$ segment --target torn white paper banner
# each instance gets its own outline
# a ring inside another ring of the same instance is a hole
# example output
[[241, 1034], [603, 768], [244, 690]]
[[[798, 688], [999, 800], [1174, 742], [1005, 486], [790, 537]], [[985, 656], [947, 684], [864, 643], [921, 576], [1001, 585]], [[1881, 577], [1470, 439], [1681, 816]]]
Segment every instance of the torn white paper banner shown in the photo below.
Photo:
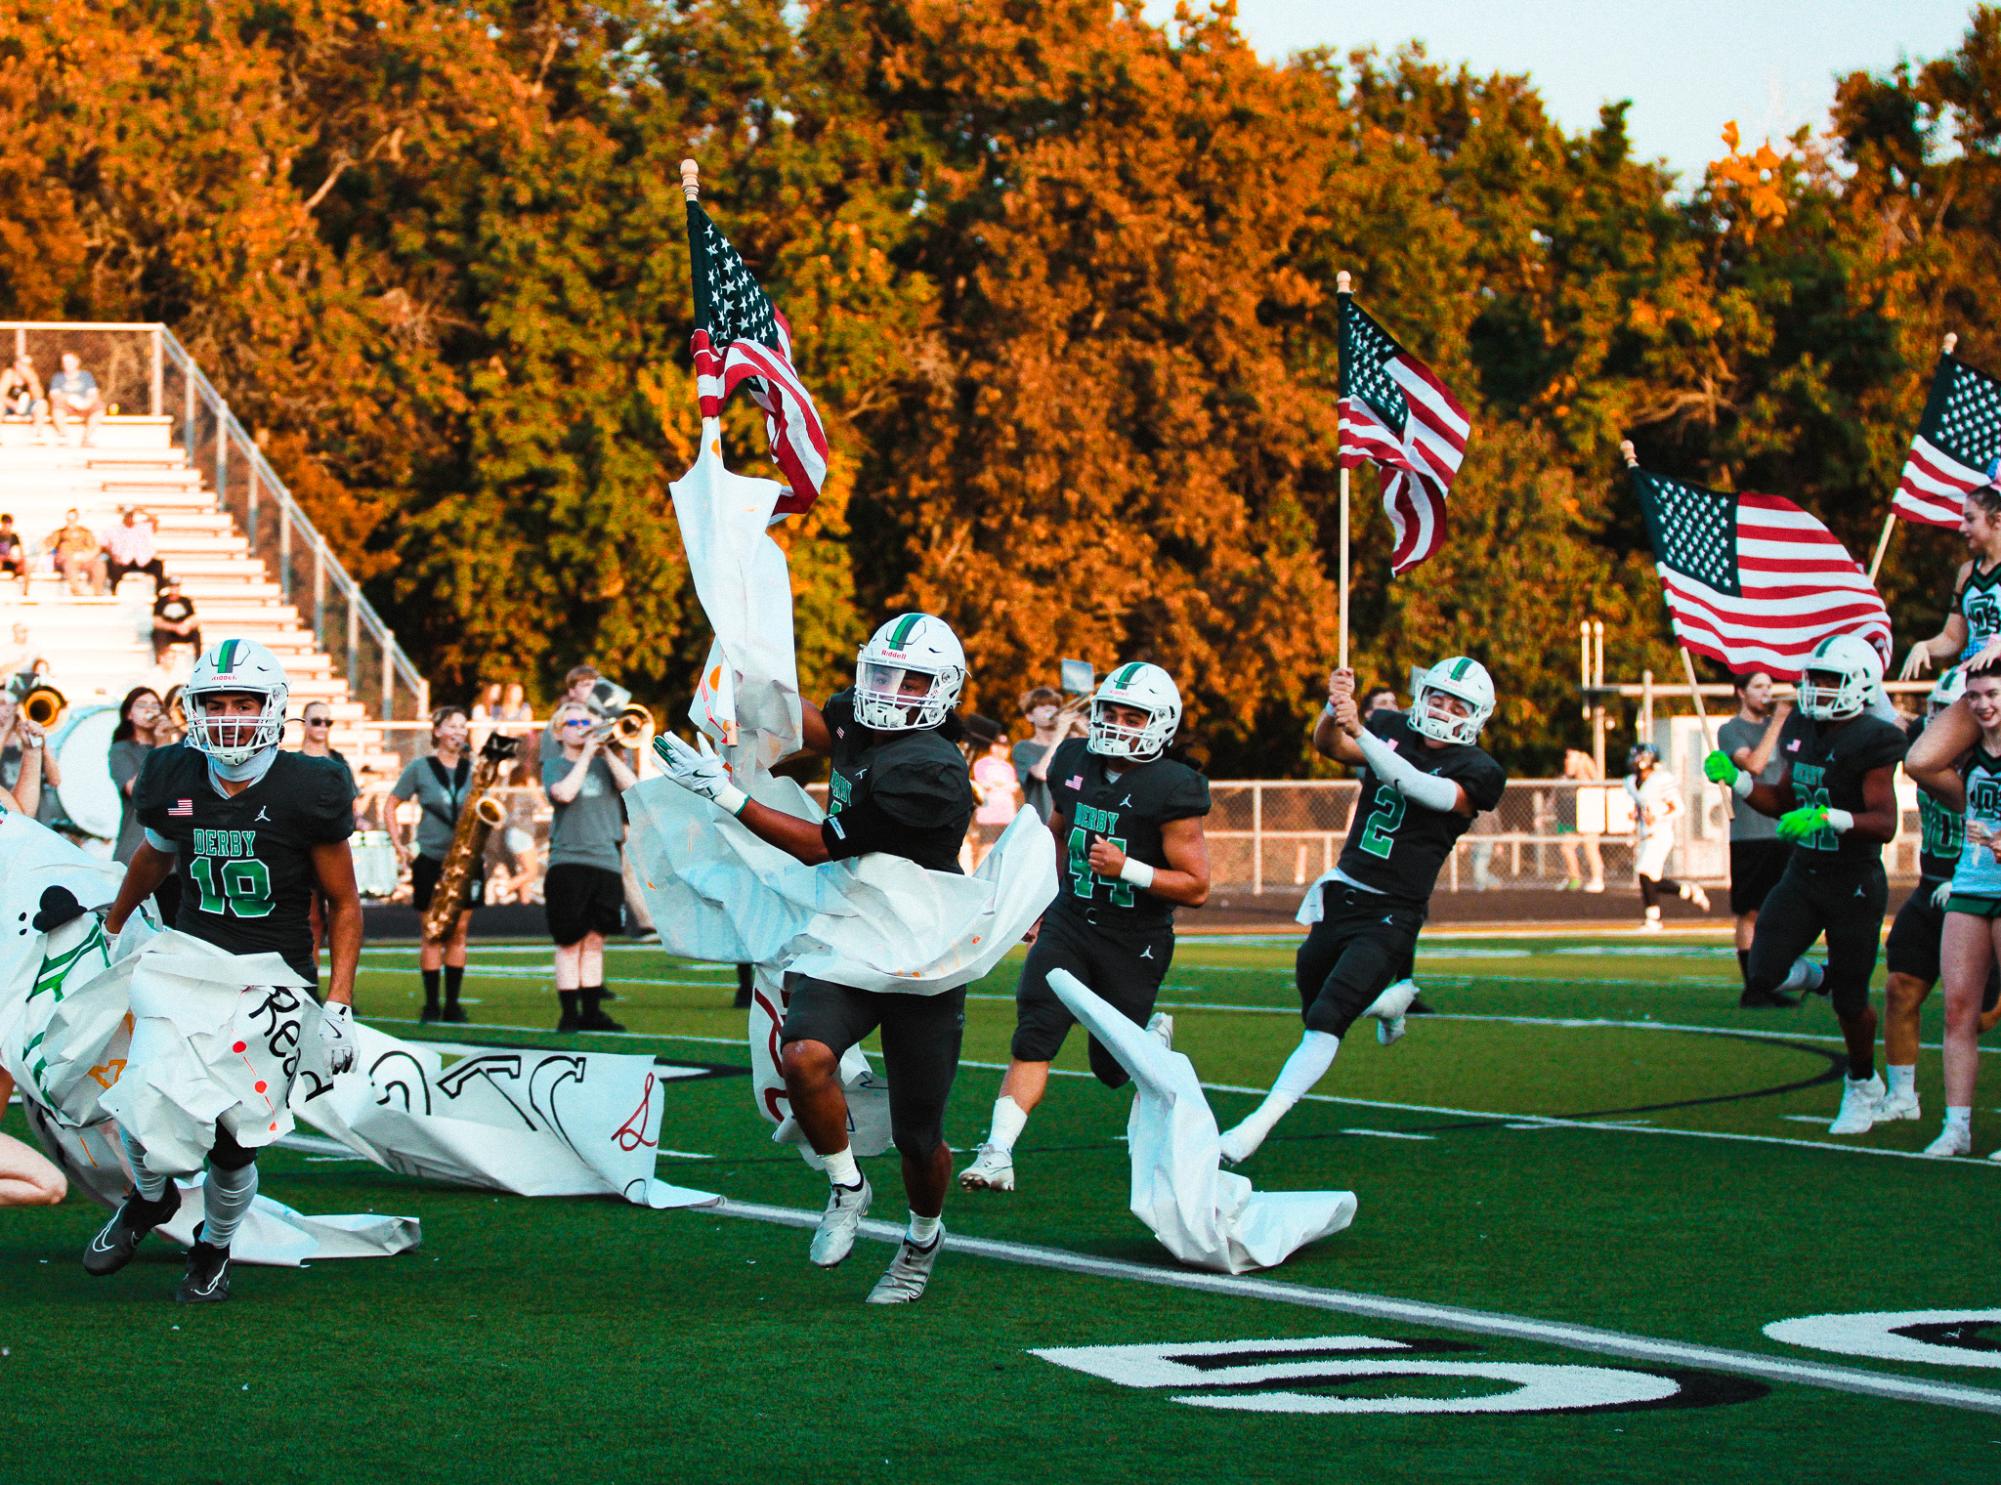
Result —
[[[422, 1229], [415, 1217], [369, 1214], [306, 1215], [263, 1194], [256, 1196], [230, 1247], [233, 1262], [290, 1267], [317, 1260], [389, 1256], [420, 1246]], [[64, 1172], [72, 1186], [108, 1208], [115, 1207], [132, 1188], [132, 1177], [116, 1122], [108, 1118], [80, 1129], [64, 1125], [47, 1108], [24, 1098], [28, 1124], [51, 1158]], [[175, 1216], [157, 1230], [167, 1238], [184, 1246], [191, 1244], [204, 1214], [200, 1177], [188, 1177], [177, 1182], [183, 1200]]]
[[[696, 593], [716, 638], [689, 717], [724, 748], [726, 758], [740, 781], [761, 777], [780, 758], [800, 749], [802, 733], [793, 636], [790, 580], [785, 555], [766, 530], [784, 487], [772, 481], [733, 474], [722, 463], [719, 422], [705, 419], [700, 451], [694, 466], [670, 488]], [[728, 717], [704, 715], [720, 706]]]
[[[129, 1065], [129, 989], [138, 954], [157, 931], [136, 913], [116, 943], [107, 945], [99, 917], [92, 911], [45, 934], [31, 926], [50, 888], [64, 891], [89, 910], [112, 902], [124, 868], [96, 861], [37, 823], [9, 814], [0, 818], [0, 928], [0, 1062], [16, 1081], [28, 1123], [50, 1158], [63, 1169], [72, 1187], [111, 1207], [132, 1187], [123, 1144], [103, 1102]], [[231, 1248], [234, 1260], [254, 1264], [295, 1264], [318, 1258], [385, 1256], [417, 1245], [420, 1231], [415, 1218], [364, 1214], [309, 1217], [260, 1194]], [[161, 1231], [186, 1244], [203, 1213], [192, 1183], [183, 1183], [185, 1200], [176, 1218]]]
[[[796, 1143], [805, 1162], [816, 1169], [824, 1169], [824, 1162], [811, 1148], [793, 1115], [781, 1066], [781, 1031], [791, 997], [781, 981], [759, 966], [754, 969], [749, 1023], [750, 1066], [753, 1095], [759, 1112], [777, 1126], [771, 1135], [774, 1143]], [[859, 1046], [848, 1048], [840, 1060], [839, 1073], [847, 1106], [851, 1149], [859, 1159], [881, 1154], [891, 1143], [887, 1082], [875, 1073]]]
[[532, 1197], [610, 1195], [656, 1209], [717, 1204], [719, 1195], [673, 1185], [654, 1177], [664, 1103], [663, 1079], [650, 1056], [515, 1049], [480, 1049], [451, 1063], [435, 1048], [394, 1038], [361, 1025], [356, 1073], [336, 1078], [328, 1094], [297, 1105], [298, 1114], [344, 1145], [387, 1169], [411, 1176]]
[[1189, 1059], [1126, 1018], [1065, 970], [1054, 970], [1049, 974], [1049, 986], [1085, 1029], [1109, 1050], [1135, 1081], [1135, 1100], [1127, 1123], [1131, 1173], [1130, 1209], [1181, 1263], [1234, 1274], [1275, 1266], [1302, 1246], [1348, 1227], [1358, 1203], [1353, 1192], [1256, 1192], [1246, 1178], [1220, 1169], [1218, 1128]]
[[[630, 843], [666, 952], [691, 958], [772, 966], [867, 991], [936, 995], [986, 975], [1035, 922], [1057, 891], [1054, 844], [1045, 825], [1030, 810], [1019, 813], [976, 872], [969, 876], [931, 871], [884, 852], [809, 867], [761, 839], [712, 804], [664, 778], [645, 781], [624, 795], [632, 828]], [[816, 821], [822, 814], [797, 783], [766, 779], [753, 791], [760, 803]]]
[[169, 1177], [199, 1172], [221, 1129], [248, 1150], [271, 1144], [291, 1129], [295, 1079], [301, 1098], [321, 1097], [332, 1087], [318, 1056], [319, 1008], [310, 983], [275, 953], [235, 955], [178, 930], [165, 930], [145, 944], [135, 956], [129, 987], [133, 1024], [127, 1068], [101, 1099], [103, 1108], [140, 1139], [148, 1168]]

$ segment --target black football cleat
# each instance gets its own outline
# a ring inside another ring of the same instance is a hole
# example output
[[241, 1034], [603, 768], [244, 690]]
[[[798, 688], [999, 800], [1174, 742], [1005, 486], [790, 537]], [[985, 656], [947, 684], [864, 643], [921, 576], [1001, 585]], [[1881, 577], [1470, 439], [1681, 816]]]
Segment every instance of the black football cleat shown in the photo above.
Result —
[[444, 1007], [440, 1018], [444, 1023], [457, 1024], [465, 1024], [469, 1022], [469, 1017], [462, 1007], [456, 1004], [451, 1004]]
[[583, 1031], [612, 1032], [623, 1032], [627, 1028], [600, 1009], [593, 1009], [584, 1013], [578, 1020], [576, 1029]]
[[196, 1240], [189, 1249], [186, 1272], [175, 1288], [175, 1300], [184, 1303], [214, 1303], [227, 1301], [230, 1296], [230, 1257], [228, 1248], [211, 1245], [202, 1239], [205, 1227], [198, 1229]]
[[1776, 991], [1756, 991], [1747, 988], [1740, 993], [1739, 1008], [1756, 1009], [1795, 1008], [1800, 1002], [1792, 997]]
[[178, 1187], [170, 1181], [161, 1199], [149, 1202], [135, 1190], [128, 1194], [104, 1226], [94, 1235], [83, 1256], [83, 1268], [92, 1276], [108, 1276], [130, 1263], [138, 1245], [155, 1227], [168, 1220], [177, 1212], [181, 1199]]

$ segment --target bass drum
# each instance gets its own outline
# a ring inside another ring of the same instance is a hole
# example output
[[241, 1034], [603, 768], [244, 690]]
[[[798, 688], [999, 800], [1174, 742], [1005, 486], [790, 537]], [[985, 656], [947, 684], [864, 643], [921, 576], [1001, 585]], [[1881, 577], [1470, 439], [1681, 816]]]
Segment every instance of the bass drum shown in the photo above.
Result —
[[55, 806], [47, 821], [54, 827], [115, 843], [122, 816], [122, 803], [109, 768], [111, 738], [118, 724], [118, 706], [107, 704], [74, 707], [50, 741], [63, 780], [55, 795]]
[[364, 897], [384, 899], [393, 895], [399, 885], [399, 865], [389, 832], [381, 830], [356, 831], [350, 840], [358, 891]]

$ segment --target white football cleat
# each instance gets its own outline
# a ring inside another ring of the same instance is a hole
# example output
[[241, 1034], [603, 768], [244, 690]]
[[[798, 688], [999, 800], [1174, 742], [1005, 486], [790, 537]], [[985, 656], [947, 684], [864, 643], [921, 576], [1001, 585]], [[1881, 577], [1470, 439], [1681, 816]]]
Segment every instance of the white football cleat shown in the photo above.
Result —
[[848, 1257], [853, 1247], [860, 1224], [872, 1201], [872, 1189], [865, 1176], [858, 1190], [832, 1186], [828, 1202], [811, 1241], [809, 1255], [814, 1265], [830, 1268], [838, 1265]]
[[1947, 1158], [1970, 1154], [1971, 1150], [1970, 1128], [1964, 1126], [1946, 1125], [1935, 1139], [1921, 1152], [1926, 1156], [1936, 1158]]
[[1636, 931], [1643, 933], [1659, 933], [1664, 931], [1661, 921], [1657, 918], [1644, 919]]
[[915, 1244], [906, 1233], [890, 1266], [868, 1295], [865, 1302], [876, 1305], [915, 1303], [924, 1293], [943, 1242], [944, 1230], [942, 1224], [931, 1243], [923, 1248]]
[[1884, 1095], [1884, 1086], [1880, 1077], [1873, 1075], [1865, 1081], [1846, 1080], [1840, 1108], [1828, 1131], [1831, 1135], [1856, 1135], [1868, 1132], [1873, 1126]]
[[1163, 1046], [1171, 1050], [1173, 1046], [1174, 1024], [1173, 1016], [1164, 1012], [1156, 1012], [1146, 1021], [1145, 1030], [1161, 1042]]
[[1413, 979], [1407, 977], [1390, 985], [1362, 1012], [1363, 1016], [1377, 1019], [1376, 1035], [1380, 1045], [1387, 1047], [1401, 1039], [1405, 1032], [1406, 1013], [1419, 994], [1419, 987]]
[[1689, 883], [1684, 897], [1700, 912], [1707, 913], [1710, 909], [1710, 900], [1704, 888], [1697, 884]]
[[1884, 1123], [1905, 1120], [1916, 1120], [1920, 1118], [1920, 1102], [1914, 1088], [1886, 1094], [1877, 1111], [1876, 1123]]
[[989, 1143], [983, 1143], [977, 1149], [975, 1158], [960, 1175], [959, 1183], [964, 1190], [1011, 1191], [1015, 1189], [1015, 1176], [1011, 1150]]

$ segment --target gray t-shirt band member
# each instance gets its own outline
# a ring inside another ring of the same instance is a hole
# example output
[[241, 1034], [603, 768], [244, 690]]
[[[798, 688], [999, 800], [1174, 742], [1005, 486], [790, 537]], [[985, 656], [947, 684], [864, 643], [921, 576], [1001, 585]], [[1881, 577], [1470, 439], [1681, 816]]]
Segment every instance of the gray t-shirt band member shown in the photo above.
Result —
[[[618, 873], [621, 869], [621, 848], [625, 827], [618, 784], [603, 753], [592, 755], [573, 799], [566, 802], [552, 798], [552, 815], [549, 834], [548, 865], [578, 864]], [[558, 754], [544, 757], [541, 773], [545, 792], [570, 777], [578, 761]]]
[[[1739, 714], [1722, 723], [1717, 734], [1719, 749], [1747, 771], [1770, 726], [1775, 740], [1777, 722], [1748, 720]], [[1776, 820], [1740, 805], [1731, 815], [1728, 838], [1733, 842], [1776, 840]], [[1768, 750], [1763, 769], [1754, 773], [1757, 781], [1775, 785], [1784, 769], [1784, 762], [1775, 746]]]
[[461, 755], [449, 769], [433, 755], [415, 759], [406, 766], [391, 792], [398, 801], [416, 800], [421, 810], [416, 832], [416, 854], [432, 860], [442, 861], [448, 851], [470, 782], [471, 761]]

